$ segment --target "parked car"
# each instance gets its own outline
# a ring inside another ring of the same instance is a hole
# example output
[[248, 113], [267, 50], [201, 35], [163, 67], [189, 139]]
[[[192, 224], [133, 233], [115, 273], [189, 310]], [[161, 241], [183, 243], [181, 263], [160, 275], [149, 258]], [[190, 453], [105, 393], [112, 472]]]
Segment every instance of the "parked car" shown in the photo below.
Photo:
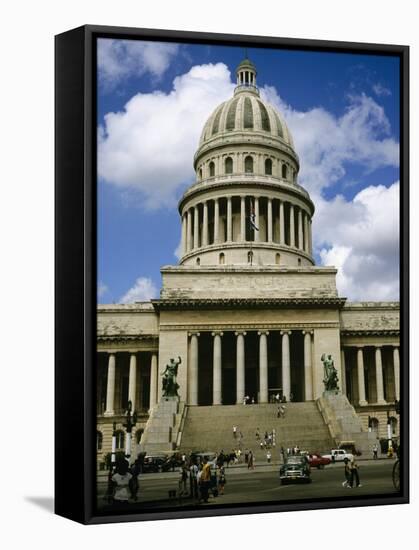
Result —
[[353, 459], [353, 454], [348, 452], [344, 449], [332, 449], [330, 454], [326, 454], [322, 456], [325, 458], [328, 458], [333, 462], [343, 461], [346, 457], [349, 461]]
[[317, 453], [312, 453], [314, 454], [308, 454], [307, 457], [311, 468], [315, 467], [318, 469], [324, 469], [325, 466], [331, 463], [331, 459], [325, 456], [321, 456], [321, 455]]
[[310, 465], [308, 459], [306, 455], [295, 455], [293, 456], [289, 456], [285, 464], [281, 465], [279, 472], [279, 476], [281, 481], [281, 484], [285, 484], [291, 481], [302, 481], [308, 483], [312, 482], [311, 478]]
[[170, 465], [167, 455], [145, 455], [142, 467], [142, 473], [155, 473], [164, 471], [168, 471], [170, 469]]

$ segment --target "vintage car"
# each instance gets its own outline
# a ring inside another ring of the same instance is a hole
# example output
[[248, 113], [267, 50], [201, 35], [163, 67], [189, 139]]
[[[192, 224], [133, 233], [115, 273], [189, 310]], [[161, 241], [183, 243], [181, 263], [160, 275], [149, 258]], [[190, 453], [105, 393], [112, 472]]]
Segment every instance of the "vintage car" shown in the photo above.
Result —
[[324, 469], [325, 466], [331, 463], [331, 459], [327, 457], [321, 455], [317, 453], [312, 453], [314, 454], [308, 454], [307, 457], [311, 468]]
[[302, 481], [307, 483], [311, 483], [311, 478], [310, 465], [307, 456], [303, 455], [296, 455], [292, 456], [289, 456], [284, 464], [280, 466], [279, 475], [282, 485], [292, 481]]
[[168, 471], [170, 468], [167, 455], [146, 455], [143, 462], [142, 467], [142, 473], [155, 473], [164, 471]]
[[347, 458], [350, 462], [353, 458], [353, 454], [348, 452], [344, 449], [332, 449], [330, 453], [331, 454], [326, 454], [325, 453], [324, 458], [329, 458], [334, 464], [334, 462], [343, 461]]

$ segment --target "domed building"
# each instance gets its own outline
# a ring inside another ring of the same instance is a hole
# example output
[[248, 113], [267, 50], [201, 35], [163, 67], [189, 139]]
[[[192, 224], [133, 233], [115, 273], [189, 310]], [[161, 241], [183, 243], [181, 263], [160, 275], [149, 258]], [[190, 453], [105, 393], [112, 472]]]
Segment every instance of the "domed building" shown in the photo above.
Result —
[[[323, 451], [347, 438], [366, 448], [378, 438], [386, 438], [389, 421], [395, 438], [399, 432], [396, 404], [399, 399], [399, 302], [349, 303], [336, 292], [336, 268], [315, 265], [312, 243], [312, 219], [316, 209], [307, 191], [297, 182], [300, 165], [291, 134], [280, 112], [259, 97], [256, 66], [247, 58], [236, 68], [237, 84], [232, 98], [218, 106], [205, 123], [193, 161], [197, 179], [179, 200], [182, 237], [180, 264], [161, 267], [162, 283], [160, 299], [136, 304], [98, 306], [97, 367], [98, 463], [103, 462], [112, 445], [112, 434], [117, 449], [126, 445], [125, 414], [129, 400], [139, 415], [132, 443], [148, 453], [203, 449], [211, 444], [215, 450], [231, 447], [231, 425], [239, 423], [245, 440], [253, 436], [256, 423], [273, 425], [278, 397], [294, 409], [293, 418], [301, 418], [300, 426], [277, 425], [277, 437], [285, 447], [292, 444]], [[179, 362], [177, 369], [178, 398], [170, 399], [162, 394], [162, 378], [172, 358]], [[333, 396], [325, 399], [324, 358], [331, 355], [339, 382]], [[254, 402], [252, 408], [242, 406]]]

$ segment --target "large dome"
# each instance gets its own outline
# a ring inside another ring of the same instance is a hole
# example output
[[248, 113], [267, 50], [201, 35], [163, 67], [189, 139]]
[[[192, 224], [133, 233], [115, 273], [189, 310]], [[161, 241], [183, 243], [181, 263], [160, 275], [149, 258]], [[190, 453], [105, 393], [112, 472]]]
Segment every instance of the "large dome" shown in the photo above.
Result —
[[221, 136], [227, 137], [226, 134], [231, 134], [244, 133], [249, 134], [260, 133], [265, 136], [268, 135], [273, 138], [280, 140], [286, 145], [294, 149], [294, 144], [291, 135], [283, 118], [273, 106], [261, 99], [255, 91], [242, 90], [236, 89], [235, 95], [229, 100], [218, 106], [213, 112], [205, 124], [201, 136], [199, 145], [200, 147], [206, 143]]

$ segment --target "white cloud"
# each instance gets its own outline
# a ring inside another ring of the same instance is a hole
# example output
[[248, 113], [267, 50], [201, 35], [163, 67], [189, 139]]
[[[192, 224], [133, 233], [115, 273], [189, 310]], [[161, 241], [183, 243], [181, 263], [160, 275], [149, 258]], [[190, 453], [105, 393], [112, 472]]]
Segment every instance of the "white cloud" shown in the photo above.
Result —
[[98, 297], [99, 298], [103, 297], [107, 292], [108, 294], [109, 288], [103, 282], [99, 281], [97, 289], [97, 293]]
[[378, 82], [372, 86], [372, 88], [375, 94], [380, 97], [383, 96], [389, 96], [391, 95], [391, 91], [382, 84]]
[[140, 192], [145, 201], [144, 206], [151, 208], [173, 204], [176, 191], [181, 185], [191, 184], [194, 177], [192, 161], [203, 125], [215, 107], [231, 96], [234, 88], [228, 68], [222, 63], [193, 66], [189, 72], [175, 78], [172, 91], [168, 94], [158, 91], [146, 94], [139, 93], [130, 99], [123, 111], [116, 113], [108, 113], [105, 117], [105, 126], [100, 128], [98, 134], [98, 170], [101, 178], [127, 192]]
[[344, 176], [349, 163], [361, 166], [366, 171], [371, 172], [380, 167], [399, 165], [399, 143], [390, 136], [390, 125], [383, 108], [372, 99], [364, 94], [357, 96], [348, 96], [348, 106], [342, 117], [337, 117], [320, 107], [303, 112], [297, 111], [282, 101], [275, 88], [265, 86], [262, 90], [262, 96], [282, 112], [292, 133], [301, 164], [299, 181], [316, 199], [323, 189], [334, 184]]
[[131, 303], [145, 301], [149, 301], [150, 299], [158, 297], [159, 292], [153, 282], [150, 278], [142, 277], [138, 277], [135, 283], [124, 295], [120, 300], [120, 303]]
[[317, 205], [318, 209], [313, 233], [320, 257], [323, 265], [332, 265], [338, 268], [337, 283], [340, 294], [354, 300], [399, 300], [399, 181], [387, 188], [381, 185], [367, 187], [357, 194], [350, 203], [341, 196], [337, 196], [331, 201], [320, 200]]
[[113, 89], [119, 82], [130, 76], [140, 76], [147, 72], [157, 78], [161, 77], [169, 66], [172, 58], [178, 53], [179, 48], [178, 44], [130, 40], [98, 39], [98, 51], [97, 55], [99, 79], [104, 87], [109, 90]]

